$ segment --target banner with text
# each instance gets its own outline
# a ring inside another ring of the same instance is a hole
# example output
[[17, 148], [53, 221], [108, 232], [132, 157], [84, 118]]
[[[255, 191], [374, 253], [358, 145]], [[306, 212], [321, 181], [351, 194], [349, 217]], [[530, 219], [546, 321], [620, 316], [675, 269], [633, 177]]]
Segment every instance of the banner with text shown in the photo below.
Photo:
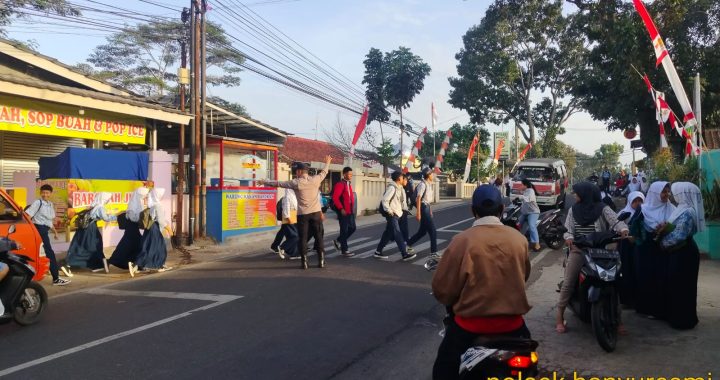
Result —
[[251, 190], [224, 191], [222, 195], [222, 231], [237, 230], [251, 228], [272, 227], [276, 225], [276, 190]]

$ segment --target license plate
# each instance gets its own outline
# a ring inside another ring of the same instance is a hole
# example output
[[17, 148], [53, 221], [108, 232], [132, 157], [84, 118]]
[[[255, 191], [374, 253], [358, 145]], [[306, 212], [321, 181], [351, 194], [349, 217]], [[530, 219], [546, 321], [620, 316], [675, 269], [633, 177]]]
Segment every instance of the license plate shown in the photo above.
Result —
[[478, 346], [469, 348], [461, 357], [461, 371], [466, 370], [470, 370], [478, 364], [499, 350], [495, 349], [491, 349], [484, 347]]

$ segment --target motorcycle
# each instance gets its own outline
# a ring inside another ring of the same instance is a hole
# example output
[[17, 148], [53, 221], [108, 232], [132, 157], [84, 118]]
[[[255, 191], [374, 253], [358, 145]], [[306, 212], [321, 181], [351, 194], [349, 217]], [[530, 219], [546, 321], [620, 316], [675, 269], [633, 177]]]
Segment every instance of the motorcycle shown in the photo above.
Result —
[[29, 263], [33, 261], [26, 256], [12, 253], [12, 251], [23, 249], [9, 237], [16, 229], [15, 225], [11, 225], [8, 230], [8, 235], [0, 240], [0, 261], [8, 265], [10, 271], [0, 282], [0, 299], [5, 307], [5, 312], [0, 318], [0, 323], [10, 323], [13, 319], [17, 323], [24, 326], [33, 324], [38, 322], [47, 306], [48, 298], [46, 291], [39, 283], [31, 280], [35, 274], [35, 269]]
[[536, 350], [538, 346], [538, 342], [531, 339], [514, 337], [504, 337], [480, 336], [473, 341], [473, 345], [464, 352], [461, 357], [460, 372], [459, 378], [465, 380], [495, 378], [513, 378], [522, 373], [524, 378], [537, 376], [538, 372], [538, 356]]
[[[608, 231], [591, 233], [575, 239], [574, 244], [580, 249], [585, 262], [580, 272], [569, 303], [570, 308], [582, 321], [591, 323], [594, 334], [600, 346], [607, 352], [612, 352], [616, 347], [620, 315], [619, 297], [617, 283], [622, 265], [619, 252], [613, 249], [606, 249], [607, 245], [620, 239], [616, 233], [612, 231], [614, 224]], [[631, 215], [627, 211], [618, 216], [618, 222], [625, 220]], [[570, 251], [566, 246], [566, 260], [563, 266], [566, 266]], [[562, 287], [562, 282], [558, 285]]]
[[[555, 209], [541, 213], [538, 219], [537, 226], [538, 234], [548, 247], [555, 250], [561, 248], [564, 241], [563, 235], [566, 230], [563, 225], [561, 218], [563, 210]], [[529, 238], [529, 227], [526, 222], [521, 226], [519, 222], [521, 213], [520, 212], [522, 201], [517, 197], [504, 211], [501, 218], [501, 222], [505, 225], [518, 229], [524, 235]]]

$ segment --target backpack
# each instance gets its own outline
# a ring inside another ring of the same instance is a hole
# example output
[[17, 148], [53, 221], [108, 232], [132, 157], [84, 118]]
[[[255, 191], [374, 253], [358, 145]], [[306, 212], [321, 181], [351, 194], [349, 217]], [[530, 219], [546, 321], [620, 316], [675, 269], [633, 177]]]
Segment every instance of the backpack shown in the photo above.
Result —
[[[390, 213], [384, 209], [383, 203], [381, 199], [379, 206], [377, 210], [383, 217], [391, 217]], [[395, 192], [391, 198], [390, 202], [392, 202], [395, 198], [397, 194], [397, 189], [395, 189]], [[388, 188], [393, 186], [394, 185], [389, 185]]]
[[[415, 204], [417, 202], [417, 198], [420, 197], [424, 197], [425, 194], [427, 190], [427, 183], [426, 185], [423, 181], [416, 186], [415, 187], [412, 194], [412, 200], [411, 204]], [[424, 190], [422, 194], [419, 194], [417, 191], [420, 184], [424, 184]]]
[[414, 208], [415, 204], [415, 198], [412, 197], [414, 193], [414, 190], [412, 180], [409, 180], [407, 184], [404, 189], [406, 196], [406, 201], [408, 209], [408, 210], [412, 210]]
[[278, 221], [282, 221], [283, 217], [283, 210], [282, 203], [284, 199], [284, 197], [281, 197], [277, 203], [276, 206], [276, 220]]
[[90, 215], [91, 211], [91, 208], [87, 208], [77, 213], [75, 217], [75, 227], [79, 229], [84, 229], [88, 227], [93, 220]]
[[151, 209], [147, 208], [140, 213], [139, 218], [139, 222], [138, 222], [141, 228], [145, 230], [149, 230], [155, 222], [151, 214]]

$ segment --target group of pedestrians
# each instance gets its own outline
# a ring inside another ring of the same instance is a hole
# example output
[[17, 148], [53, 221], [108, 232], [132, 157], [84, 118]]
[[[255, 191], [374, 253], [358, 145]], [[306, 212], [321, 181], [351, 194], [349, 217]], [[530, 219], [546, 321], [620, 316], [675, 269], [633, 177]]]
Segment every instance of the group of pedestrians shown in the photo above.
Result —
[[[292, 164], [292, 170], [295, 178], [289, 181], [260, 181], [261, 185], [284, 188], [285, 192], [280, 202], [277, 216], [282, 224], [270, 248], [284, 259], [301, 259], [301, 268], [308, 269], [308, 239], [315, 238], [314, 250], [318, 253], [318, 267], [325, 268], [325, 255], [323, 241], [324, 230], [322, 225], [324, 218], [320, 205], [319, 187], [327, 175], [331, 159], [327, 156], [325, 168], [313, 177], [308, 174], [308, 168], [304, 163], [296, 162]], [[408, 191], [410, 176], [398, 171], [391, 174], [391, 182], [384, 191], [380, 209], [386, 221], [386, 227], [379, 241], [373, 256], [378, 259], [386, 260], [390, 256], [382, 252], [390, 241], [395, 241], [404, 261], [408, 261], [416, 257], [412, 246], [426, 235], [430, 237], [431, 257], [437, 259], [441, 256], [437, 252], [437, 233], [430, 204], [434, 198], [434, 191], [432, 185], [432, 169], [427, 168], [422, 171], [423, 180], [413, 190]], [[332, 242], [343, 257], [351, 257], [355, 255], [350, 249], [348, 241], [356, 230], [355, 216], [357, 207], [352, 182], [353, 173], [351, 167], [345, 167], [342, 172], [342, 179], [333, 186], [330, 208], [336, 212], [339, 224], [339, 236]], [[416, 234], [409, 236], [408, 220], [411, 207], [417, 207], [416, 220], [421, 224]]]

